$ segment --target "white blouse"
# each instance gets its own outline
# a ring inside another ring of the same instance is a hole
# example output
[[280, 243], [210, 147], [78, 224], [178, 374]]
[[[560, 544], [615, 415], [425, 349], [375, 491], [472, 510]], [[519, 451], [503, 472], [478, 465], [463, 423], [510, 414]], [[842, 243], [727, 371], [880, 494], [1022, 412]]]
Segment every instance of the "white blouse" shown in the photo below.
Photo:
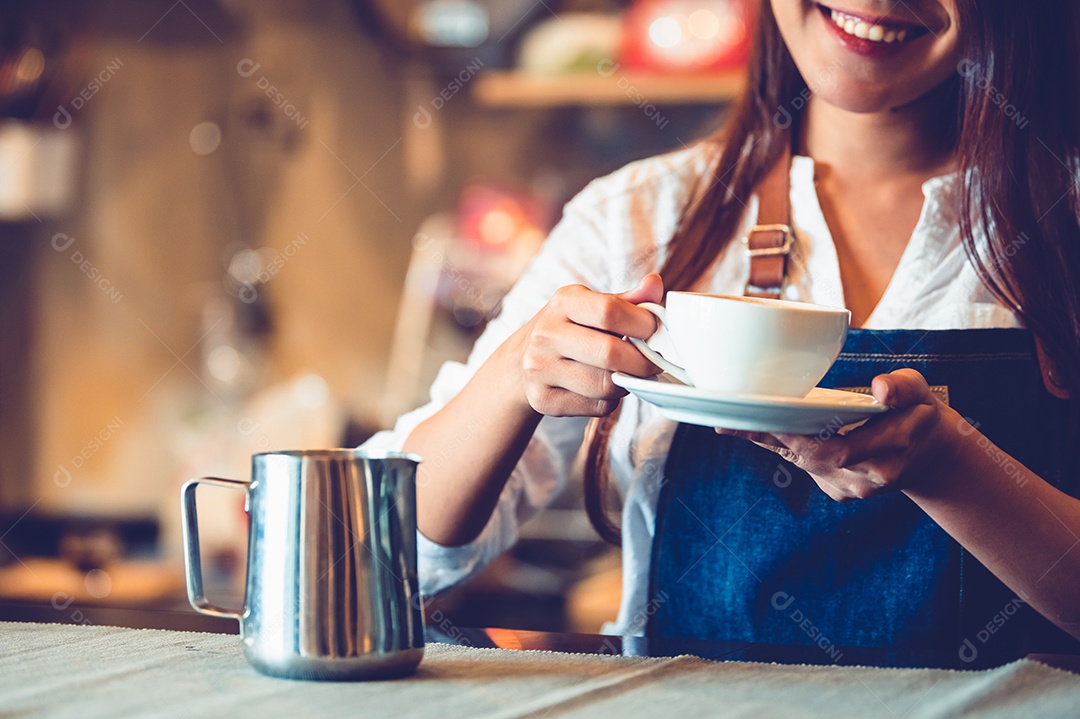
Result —
[[[400, 417], [393, 430], [377, 434], [363, 445], [369, 449], [399, 450], [414, 427], [446, 404], [465, 384], [496, 347], [544, 306], [559, 287], [580, 283], [601, 292], [621, 292], [634, 287], [643, 275], [660, 267], [682, 211], [698, 178], [710, 170], [710, 150], [701, 145], [637, 162], [592, 182], [565, 207], [564, 215], [518, 283], [504, 299], [501, 314], [488, 325], [465, 364], [449, 362], [442, 367], [431, 389], [431, 403]], [[887, 289], [863, 327], [874, 329], [947, 329], [1021, 326], [1018, 319], [983, 286], [962, 247], [952, 193], [956, 175], [930, 179], [921, 186], [925, 197], [921, 215]], [[506, 485], [490, 520], [476, 541], [460, 547], [442, 547], [418, 535], [421, 592], [429, 595], [468, 579], [517, 540], [519, 525], [548, 504], [564, 487], [583, 441], [587, 419], [544, 417]], [[648, 405], [628, 395], [609, 444], [612, 479], [622, 498], [623, 590], [618, 620], [604, 629], [609, 633], [641, 635], [645, 627], [650, 554], [660, 477], [676, 425]], [[797, 240], [797, 259], [791, 263], [788, 298], [825, 305], [845, 306], [836, 250], [817, 198], [812, 158], [795, 156], [791, 168], [791, 213]], [[748, 275], [748, 261], [739, 242], [730, 242], [701, 289], [713, 293], [742, 294]], [[755, 224], [757, 200], [750, 197], [738, 237]], [[672, 350], [660, 335], [651, 342], [661, 353]], [[477, 440], [466, 425], [459, 447]]]

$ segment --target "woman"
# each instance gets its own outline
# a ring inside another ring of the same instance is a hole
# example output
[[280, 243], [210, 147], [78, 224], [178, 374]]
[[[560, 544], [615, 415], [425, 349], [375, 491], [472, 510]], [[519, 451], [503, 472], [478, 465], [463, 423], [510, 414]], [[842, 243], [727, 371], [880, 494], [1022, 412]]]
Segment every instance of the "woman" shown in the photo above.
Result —
[[[1057, 450], [1078, 417], [1067, 400], [1080, 386], [1080, 308], [1076, 177], [1079, 117], [1072, 92], [1080, 76], [1071, 42], [1076, 27], [1072, 5], [1063, 1], [1035, 7], [1003, 0], [843, 0], [832, 7], [801, 0], [762, 2], [747, 90], [723, 136], [674, 154], [637, 163], [590, 185], [568, 205], [563, 219], [464, 365], [446, 366], [432, 389], [432, 402], [372, 441], [426, 456], [418, 492], [422, 584], [427, 593], [463, 580], [515, 540], [517, 525], [560, 490], [588, 424], [586, 494], [590, 515], [605, 538], [620, 538], [603, 511], [607, 477], [615, 482], [623, 502], [624, 593], [615, 631], [775, 642], [903, 646], [944, 656], [1013, 655], [1080, 635], [1080, 502], [1071, 496], [1080, 474]], [[890, 411], [839, 437], [774, 436], [674, 426], [611, 382], [614, 371], [646, 377], [658, 371], [622, 337], [650, 338], [657, 326], [640, 301], [660, 302], [666, 289], [697, 289], [732, 295], [752, 290], [750, 261], [737, 241], [778, 205], [788, 212], [796, 240], [779, 287], [788, 299], [849, 307], [855, 329], [825, 385], [866, 385]]]

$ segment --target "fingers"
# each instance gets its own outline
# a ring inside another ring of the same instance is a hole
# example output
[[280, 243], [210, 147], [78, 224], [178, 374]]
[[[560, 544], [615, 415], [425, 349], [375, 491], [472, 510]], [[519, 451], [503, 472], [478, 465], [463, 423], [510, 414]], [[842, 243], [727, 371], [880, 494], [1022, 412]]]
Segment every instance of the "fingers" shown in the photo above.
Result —
[[816, 436], [791, 434], [778, 434], [774, 439], [788, 451], [783, 457], [810, 473], [826, 476], [834, 473], [847, 466], [847, 457], [849, 450], [846, 436], [835, 436], [823, 441]]
[[659, 369], [627, 341], [619, 337], [569, 323], [563, 332], [549, 338], [551, 349], [562, 357], [604, 370], [621, 372], [641, 377], [648, 377], [658, 373]]
[[875, 417], [844, 435], [829, 436], [823, 439], [819, 436], [791, 436], [783, 435], [779, 438], [799, 455], [807, 457], [807, 471], [826, 474], [844, 468], [856, 469], [865, 463], [873, 463], [876, 474], [891, 475], [895, 466], [903, 465], [912, 447], [920, 445], [937, 421], [936, 400], [922, 375], [917, 371], [906, 368], [875, 377], [872, 383], [872, 393], [878, 402], [891, 408], [890, 412]]
[[927, 461], [943, 454], [931, 447], [938, 422], [935, 406], [919, 404], [878, 416], [847, 434], [827, 437], [779, 434], [778, 439], [789, 447], [794, 457], [785, 457], [809, 473], [821, 484], [826, 481], [843, 490], [848, 497], [862, 499], [881, 492], [903, 489], [904, 484], [924, 471]]
[[611, 372], [600, 369], [567, 359], [558, 360], [558, 366], [553, 368], [552, 384], [589, 399], [616, 400], [626, 395], [627, 391], [612, 382]]
[[626, 340], [624, 336], [647, 338], [656, 331], [655, 316], [633, 303], [661, 299], [663, 288], [659, 275], [648, 275], [633, 289], [620, 296], [595, 292], [583, 286], [567, 286], [558, 290], [542, 311], [524, 329], [519, 358], [526, 398], [533, 409], [545, 415], [562, 416], [596, 416], [609, 414], [627, 392], [612, 382], [612, 373], [617, 371], [641, 377], [653, 376], [660, 371]]
[[720, 427], [715, 428], [716, 434], [734, 436], [746, 439], [765, 448], [774, 450], [780, 448], [787, 449], [786, 445], [776, 436], [772, 434], [763, 432], [755, 432], [739, 430], [732, 430]]
[[618, 406], [618, 399], [595, 398], [583, 395], [566, 388], [542, 383], [529, 383], [526, 388], [526, 394], [529, 402], [535, 411], [547, 416], [597, 417], [609, 415]]
[[922, 445], [938, 424], [939, 415], [934, 405], [918, 403], [877, 416], [842, 437], [831, 438], [822, 444], [835, 451], [843, 450], [842, 456], [837, 457], [840, 466], [856, 467], [866, 462], [893, 463], [898, 459], [904, 459]]
[[[656, 374], [658, 370], [625, 340], [594, 330], [567, 323], [564, 332], [538, 339], [523, 360], [523, 366], [530, 384], [562, 389], [588, 400], [604, 400], [615, 401], [628, 393], [612, 382], [612, 372], [617, 371], [644, 377]], [[534, 409], [542, 410], [534, 404]]]
[[816, 475], [810, 474], [812, 479], [825, 494], [835, 501], [842, 503], [851, 503], [856, 497], [844, 489]]
[[788, 459], [813, 475], [821, 477], [835, 477], [845, 474], [862, 477], [882, 474], [883, 467], [895, 465], [895, 460], [904, 456], [909, 445], [909, 434], [905, 427], [899, 427], [893, 416], [889, 427], [875, 427], [868, 423], [845, 435], [836, 435], [823, 438], [817, 436], [780, 434], [778, 438], [793, 454]]
[[884, 375], [879, 375], [873, 379], [871, 390], [874, 397], [879, 403], [892, 409], [898, 409], [918, 404], [931, 404], [936, 401], [924, 377], [914, 369], [903, 368]]
[[774, 453], [784, 460], [798, 466], [798, 456], [787, 447], [779, 445], [767, 444], [759, 441], [751, 440], [757, 446]]
[[583, 286], [568, 286], [557, 291], [550, 304], [553, 310], [575, 324], [604, 331], [612, 334], [647, 339], [657, 330], [657, 321], [652, 313], [617, 295], [597, 293]]
[[[594, 366], [588, 362], [562, 356], [557, 351], [541, 342], [532, 347], [523, 359], [527, 397], [533, 409], [545, 415], [560, 416], [601, 416], [610, 413], [627, 391], [612, 382], [612, 370]], [[569, 325], [573, 331], [597, 336], [599, 342], [621, 343], [628, 346], [632, 362], [626, 363], [636, 370], [635, 362], [640, 361], [650, 365], [623, 340], [585, 328]], [[606, 359], [589, 358], [593, 361], [610, 362]], [[643, 374], [655, 373], [655, 370], [644, 369]], [[585, 344], [586, 351], [593, 345]]]
[[773, 452], [782, 459], [805, 471], [825, 494], [835, 501], [845, 503], [875, 495], [884, 490], [883, 485], [875, 480], [871, 473], [856, 469], [850, 469], [844, 465], [844, 457], [847, 450], [843, 445], [844, 437], [839, 436], [822, 441], [812, 436], [740, 431], [716, 428], [718, 434], [735, 436], [746, 439], [762, 448]]
[[793, 445], [806, 438], [800, 435], [782, 435], [778, 437], [761, 433], [730, 433], [740, 435], [753, 435], [771, 438], [767, 442], [747, 437], [758, 446], [773, 452], [782, 459], [805, 471], [824, 493], [836, 502], [847, 503], [856, 499], [868, 497], [881, 490], [858, 472], [848, 470], [844, 468], [826, 467], [819, 473], [814, 469], [823, 465], [819, 458], [812, 455], [801, 454], [784, 443], [790, 441]]
[[626, 292], [620, 294], [619, 297], [635, 305], [644, 302], [651, 302], [658, 303], [662, 301], [664, 291], [663, 282], [659, 274], [655, 273], [650, 273], [643, 277], [636, 287]]
[[872, 389], [875, 400], [893, 410], [875, 417], [844, 435], [819, 433], [815, 435], [776, 434], [716, 430], [720, 433], [740, 436], [774, 452], [808, 473], [825, 493], [836, 501], [846, 502], [904, 488], [904, 484], [923, 471], [928, 458], [942, 454], [934, 442], [941, 422], [942, 404], [935, 398], [922, 375], [909, 368], [873, 378]]

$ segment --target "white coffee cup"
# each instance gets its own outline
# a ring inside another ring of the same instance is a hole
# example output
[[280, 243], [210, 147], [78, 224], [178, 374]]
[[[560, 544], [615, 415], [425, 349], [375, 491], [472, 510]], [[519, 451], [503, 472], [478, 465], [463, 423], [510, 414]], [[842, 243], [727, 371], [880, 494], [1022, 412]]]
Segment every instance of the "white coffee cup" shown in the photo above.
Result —
[[650, 360], [684, 384], [717, 392], [803, 397], [822, 379], [837, 357], [845, 341], [851, 315], [847, 309], [780, 300], [674, 291], [667, 293], [666, 308], [650, 302], [638, 305], [652, 312], [667, 330], [682, 367], [663, 357], [644, 341], [636, 338], [628, 338]]

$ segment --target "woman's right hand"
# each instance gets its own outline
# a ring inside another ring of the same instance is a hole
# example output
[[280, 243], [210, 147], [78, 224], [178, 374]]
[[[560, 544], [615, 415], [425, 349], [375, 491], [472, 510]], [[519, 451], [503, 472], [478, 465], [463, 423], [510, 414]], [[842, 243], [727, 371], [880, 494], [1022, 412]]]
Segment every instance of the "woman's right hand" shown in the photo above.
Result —
[[465, 385], [446, 405], [415, 427], [404, 444], [404, 449], [428, 458], [420, 468], [417, 483], [417, 520], [419, 530], [429, 539], [444, 546], [460, 546], [476, 539], [489, 521], [509, 477], [522, 456], [543, 416], [601, 416], [611, 413], [625, 392], [610, 381], [614, 370], [647, 377], [660, 371], [622, 337], [649, 338], [657, 328], [653, 314], [635, 304], [646, 301], [660, 302], [664, 290], [659, 275], [647, 275], [634, 289], [618, 295], [597, 293], [582, 286], [562, 287], [536, 315], [506, 339]]
[[636, 306], [642, 302], [661, 302], [663, 295], [663, 284], [659, 275], [650, 272], [634, 289], [620, 294], [599, 293], [579, 284], [560, 288], [542, 310], [514, 334], [508, 348], [520, 377], [524, 398], [536, 413], [554, 416], [604, 416], [613, 411], [627, 391], [611, 382], [612, 373], [617, 371], [641, 377], [653, 376], [661, 371], [629, 343], [623, 336], [647, 339], [658, 329], [654, 314]]

